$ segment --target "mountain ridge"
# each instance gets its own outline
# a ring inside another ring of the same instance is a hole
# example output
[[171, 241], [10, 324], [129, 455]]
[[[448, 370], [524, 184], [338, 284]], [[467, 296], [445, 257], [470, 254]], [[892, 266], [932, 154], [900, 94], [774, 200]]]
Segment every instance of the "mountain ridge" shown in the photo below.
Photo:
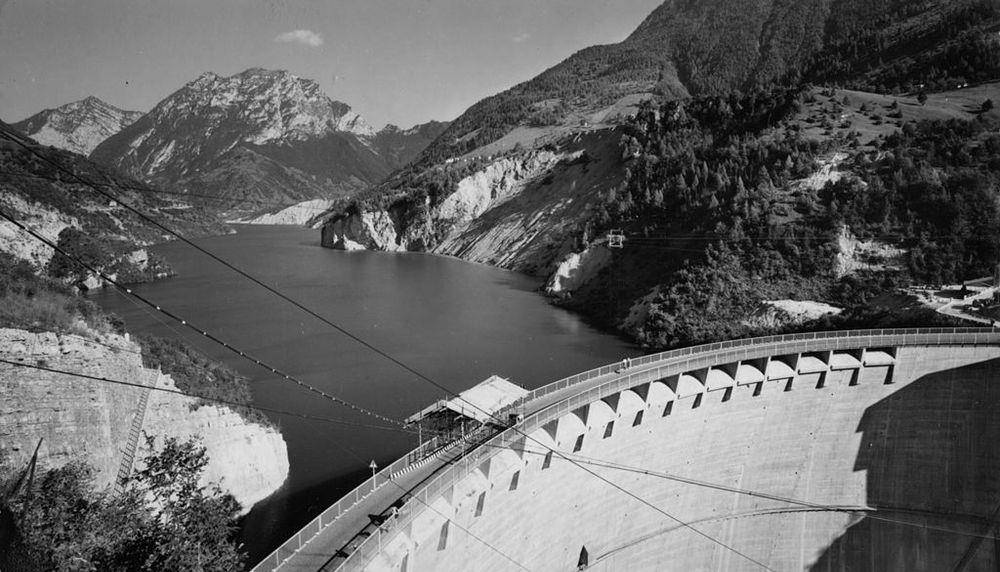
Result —
[[31, 137], [43, 145], [50, 145], [87, 156], [100, 143], [136, 121], [144, 113], [139, 111], [127, 111], [105, 102], [94, 96], [89, 96], [84, 99], [41, 111], [23, 120], [10, 124], [13, 128]]
[[[954, 65], [947, 60], [975, 52], [976, 33], [997, 29], [997, 3], [993, 0], [920, 0], [916, 2], [857, 0], [668, 0], [658, 7], [621, 43], [586, 47], [527, 81], [471, 105], [415, 162], [426, 166], [468, 153], [499, 139], [520, 125], [555, 125], [578, 121], [592, 113], [629, 97], [677, 99], [698, 95], [719, 95], [734, 90], [746, 91], [791, 77], [847, 84], [854, 89], [869, 89], [882, 82], [884, 90], [904, 89], [908, 86], [899, 71], [915, 56], [918, 65], [946, 70]], [[935, 78], [938, 90], [959, 85], [966, 80], [945, 74]], [[895, 56], [881, 67], [866, 55], [875, 50]], [[932, 33], [936, 29], [945, 30], [955, 37]], [[983, 67], [995, 67], [995, 61]]]
[[347, 104], [330, 98], [315, 81], [296, 76], [286, 71], [252, 68], [228, 77], [207, 71], [159, 102], [149, 113], [96, 147], [90, 157], [150, 183], [196, 194], [207, 194], [222, 200], [210, 204], [221, 210], [246, 212], [254, 210], [243, 202], [264, 199], [292, 204], [303, 200], [342, 198], [376, 183], [421, 151], [437, 132], [434, 123], [416, 127], [412, 135], [401, 135], [393, 130], [376, 130]]

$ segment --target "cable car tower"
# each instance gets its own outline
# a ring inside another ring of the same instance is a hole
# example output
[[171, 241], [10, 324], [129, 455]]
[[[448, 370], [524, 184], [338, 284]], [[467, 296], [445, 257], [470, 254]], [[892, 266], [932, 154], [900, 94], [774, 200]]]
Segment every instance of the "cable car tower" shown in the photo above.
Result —
[[607, 236], [608, 244], [609, 248], [621, 249], [624, 247], [625, 237], [624, 232], [620, 229], [610, 230]]

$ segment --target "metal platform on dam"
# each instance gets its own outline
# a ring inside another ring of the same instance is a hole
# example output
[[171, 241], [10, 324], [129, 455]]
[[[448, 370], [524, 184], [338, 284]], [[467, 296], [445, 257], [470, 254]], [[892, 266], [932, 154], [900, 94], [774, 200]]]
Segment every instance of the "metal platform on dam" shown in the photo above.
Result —
[[[1000, 441], [1000, 423], [987, 414], [1000, 398], [1000, 333], [976, 328], [832, 332], [739, 340], [644, 356], [622, 372], [618, 363], [564, 379], [531, 392], [502, 411], [518, 420], [515, 426], [448, 443], [430, 442], [384, 469], [325, 511], [253, 570], [383, 570], [510, 569], [512, 564], [480, 544], [483, 538], [530, 569], [575, 569], [582, 547], [590, 553], [589, 569], [664, 569], [660, 554], [669, 553], [676, 568], [752, 569], [756, 567], [632, 502], [569, 463], [545, 454], [551, 448], [572, 459], [604, 461], [754, 491], [806, 504], [744, 498], [726, 490], [710, 492], [658, 478], [592, 465], [593, 470], [777, 569], [857, 570], [861, 554], [871, 562], [862, 569], [935, 568], [945, 562], [975, 569], [996, 565], [993, 547], [978, 549], [997, 529], [990, 516], [1000, 497], [993, 443]], [[873, 543], [899, 545], [895, 554], [869, 553]]]

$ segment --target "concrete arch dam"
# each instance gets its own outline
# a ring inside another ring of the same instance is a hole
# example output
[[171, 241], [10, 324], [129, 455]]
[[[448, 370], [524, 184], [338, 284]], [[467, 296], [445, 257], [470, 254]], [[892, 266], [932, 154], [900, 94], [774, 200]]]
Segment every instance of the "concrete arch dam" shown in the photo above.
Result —
[[[741, 340], [646, 356], [622, 373], [609, 366], [537, 389], [504, 412], [523, 415], [520, 421], [478, 446], [445, 448], [431, 457], [411, 456], [370, 486], [371, 492], [299, 536], [296, 547], [288, 543], [257, 568], [288, 570], [323, 569], [407, 571], [426, 570], [576, 570], [584, 559], [588, 570], [754, 570], [865, 571], [898, 570], [997, 570], [1000, 565], [1000, 333], [972, 328], [835, 332]], [[378, 513], [402, 505], [384, 521], [358, 524], [351, 513]], [[644, 499], [648, 505], [619, 491], [591, 472]], [[352, 543], [331, 540], [339, 529], [345, 539], [353, 526]], [[697, 534], [682, 521], [715, 540]]]

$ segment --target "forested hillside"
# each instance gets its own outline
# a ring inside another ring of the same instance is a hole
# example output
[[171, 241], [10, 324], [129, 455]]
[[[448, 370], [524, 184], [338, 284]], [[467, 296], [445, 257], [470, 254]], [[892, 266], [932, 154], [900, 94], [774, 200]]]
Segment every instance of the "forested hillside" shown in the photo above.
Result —
[[994, 48], [1000, 23], [1000, 6], [993, 0], [670, 0], [661, 5], [623, 43], [586, 48], [536, 77], [470, 107], [424, 154], [421, 161], [425, 166], [473, 150], [500, 137], [519, 125], [550, 125], [578, 118], [573, 112], [594, 111], [630, 95], [676, 97], [725, 94], [732, 90], [745, 91], [777, 82], [793, 83], [799, 79], [880, 91], [944, 88], [992, 77], [1000, 65]]
[[[556, 252], [564, 263], [547, 270], [589, 276], [578, 289], [549, 288], [560, 302], [655, 349], [795, 328], [939, 322], [947, 319], [900, 293], [916, 284], [941, 285], [990, 275], [1000, 259], [1000, 193], [998, 116], [994, 106], [1000, 79], [1000, 4], [995, 0], [667, 0], [622, 43], [585, 49], [535, 78], [470, 107], [415, 163], [361, 196], [333, 221], [380, 217], [393, 236], [422, 237], [394, 246], [434, 251], [453, 239], [448, 222], [434, 213], [499, 161], [514, 162], [538, 152], [551, 152], [584, 165], [579, 178], [593, 161], [606, 176], [601, 190], [583, 196], [572, 191], [577, 180], [553, 181], [568, 169], [554, 169], [527, 187], [535, 213], [546, 192], [552, 207], [586, 200], [587, 215], [557, 223], [570, 230], [538, 260], [512, 262], [519, 268], [546, 268]], [[756, 319], [770, 301], [803, 303], [844, 310], [837, 318]], [[463, 244], [483, 244], [496, 229], [483, 228], [482, 220], [495, 220], [507, 230], [522, 215], [509, 202], [501, 214], [482, 213], [475, 236], [463, 236]], [[601, 248], [609, 231], [617, 229], [627, 236], [624, 250], [591, 256], [608, 264], [603, 268], [581, 268], [584, 253]], [[580, 142], [613, 135], [621, 140], [617, 157], [588, 150], [578, 156]], [[592, 111], [607, 107], [629, 114], [613, 117]]]
[[[704, 98], [644, 107], [629, 124], [621, 141], [627, 183], [606, 193], [580, 237], [597, 236], [615, 227], [625, 230], [627, 245], [601, 274], [567, 302], [612, 328], [625, 321], [637, 300], [649, 295], [645, 318], [629, 326], [642, 344], [658, 348], [771, 332], [747, 320], [765, 299], [819, 300], [850, 310], [836, 320], [802, 327], [938, 322], [932, 314], [882, 310], [871, 301], [911, 284], [946, 284], [991, 275], [1000, 258], [1000, 141], [998, 116], [987, 112], [970, 121], [956, 120], [910, 123], [869, 147], [859, 145], [855, 134], [819, 140], [802, 136], [791, 117], [818, 102], [814, 92], [779, 89], [755, 98]], [[845, 272], [838, 268], [839, 237], [845, 233], [901, 253], [899, 264]], [[811, 188], [801, 181], [819, 169], [818, 161], [846, 149], [850, 175]], [[836, 98], [830, 96], [832, 116], [840, 115]]]
[[[176, 196], [122, 175], [72, 152], [41, 145], [0, 122], [0, 209], [62, 246], [78, 254], [85, 253], [96, 265], [128, 279], [141, 280], [146, 270], [151, 277], [165, 270], [160, 261], [145, 254], [134, 254], [142, 247], [169, 239], [163, 231], [148, 223], [121, 204], [127, 204], [185, 235], [194, 236], [227, 232], [228, 228], [207, 212], [192, 208]], [[50, 248], [20, 232], [7, 220], [0, 220], [0, 250], [42, 266], [55, 259]], [[64, 270], [56, 264], [49, 269], [61, 279], [68, 279], [79, 274], [78, 269]]]
[[840, 0], [834, 3], [825, 33], [824, 49], [814, 57], [805, 75], [812, 81], [849, 87], [880, 93], [901, 93], [950, 89], [969, 83], [994, 80], [1000, 67], [1000, 3], [995, 0], [959, 0], [947, 2], [932, 0]]

